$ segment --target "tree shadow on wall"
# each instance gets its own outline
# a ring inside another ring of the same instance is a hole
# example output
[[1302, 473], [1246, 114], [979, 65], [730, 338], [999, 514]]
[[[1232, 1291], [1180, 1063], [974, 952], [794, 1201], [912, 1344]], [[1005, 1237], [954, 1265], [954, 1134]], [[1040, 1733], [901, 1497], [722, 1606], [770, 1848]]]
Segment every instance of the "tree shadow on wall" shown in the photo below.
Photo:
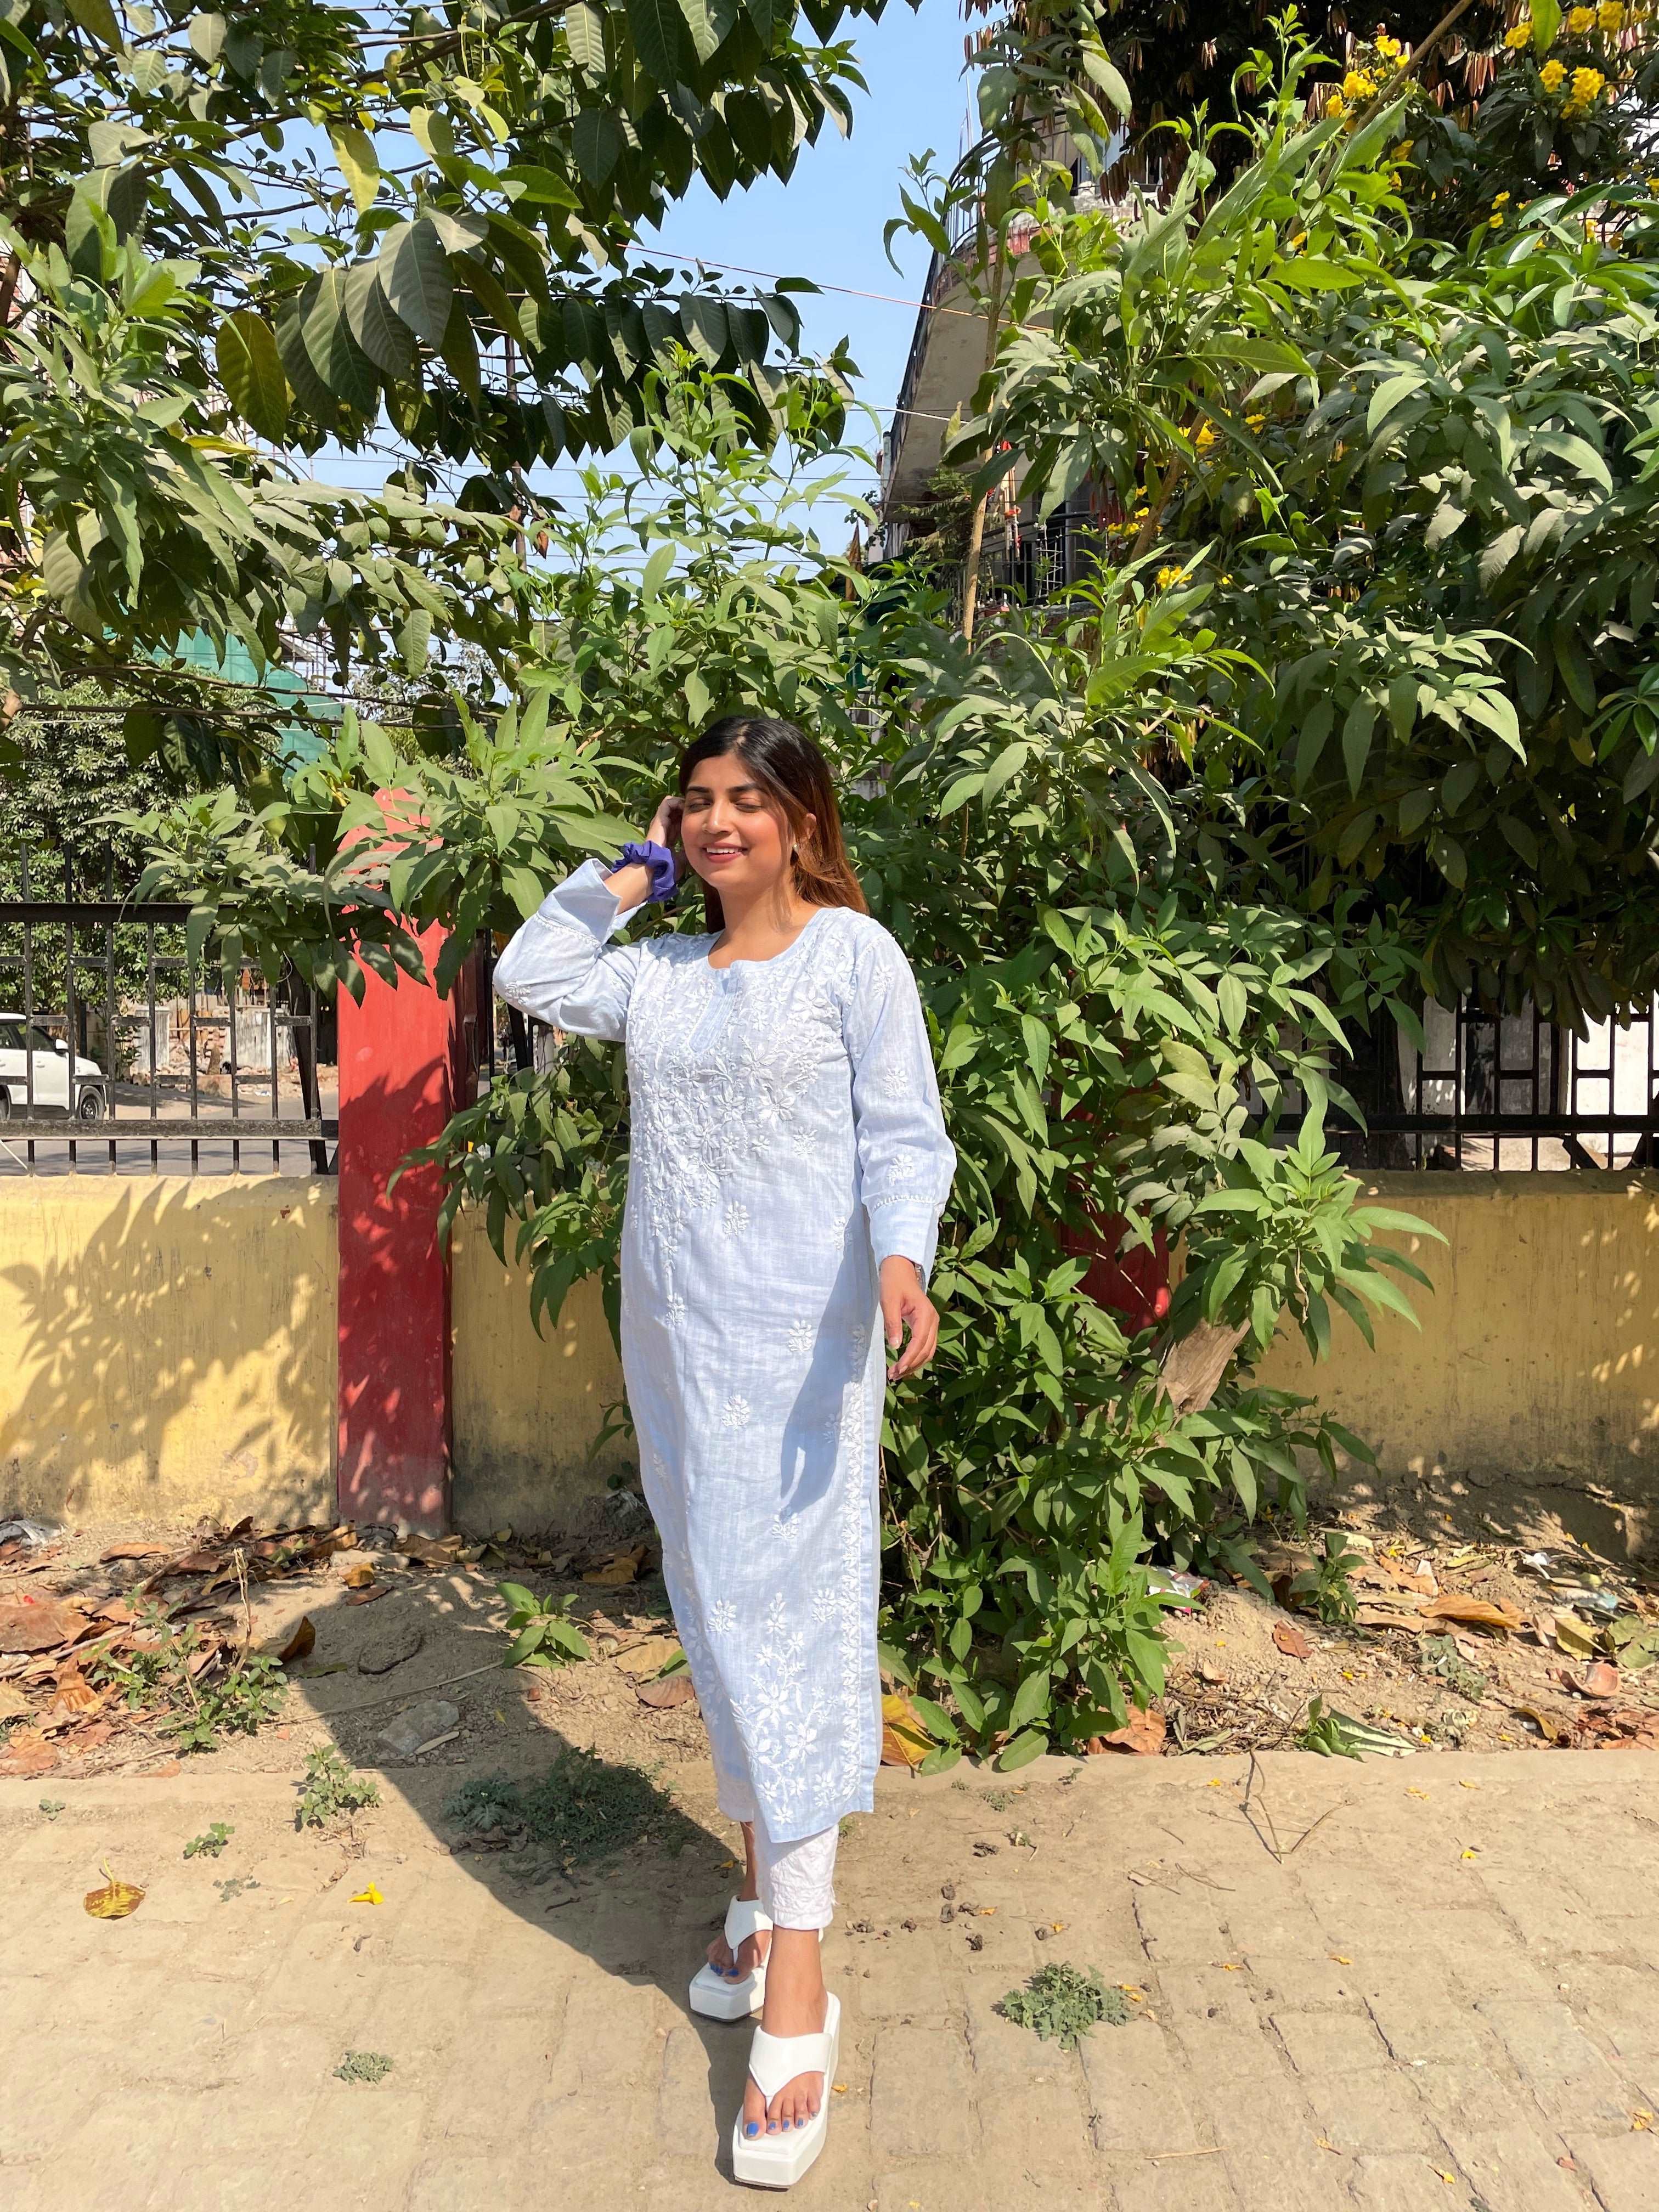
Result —
[[[0, 1504], [48, 1519], [70, 1519], [87, 1511], [172, 1514], [253, 1510], [275, 1519], [322, 1519], [332, 1510], [336, 1305], [332, 1186], [256, 1179], [150, 1187], [100, 1182], [95, 1211], [88, 1188], [30, 1193], [44, 1255], [0, 1266], [0, 1331], [7, 1376], [0, 1383]], [[175, 1496], [168, 1467], [184, 1469]]]

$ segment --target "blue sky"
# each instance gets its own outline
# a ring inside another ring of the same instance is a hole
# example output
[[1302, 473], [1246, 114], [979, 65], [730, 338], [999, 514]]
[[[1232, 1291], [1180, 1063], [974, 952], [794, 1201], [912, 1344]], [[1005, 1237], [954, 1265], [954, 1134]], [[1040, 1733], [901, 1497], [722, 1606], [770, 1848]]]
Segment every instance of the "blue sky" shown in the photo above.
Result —
[[[674, 249], [863, 291], [915, 299], [927, 267], [927, 248], [910, 237], [895, 240], [895, 254], [905, 275], [897, 276], [885, 258], [882, 237], [886, 221], [900, 213], [899, 179], [910, 157], [930, 148], [951, 161], [960, 149], [964, 109], [962, 17], [953, 0], [924, 0], [919, 10], [890, 0], [878, 24], [850, 23], [868, 94], [856, 99], [854, 131], [847, 140], [828, 125], [817, 145], [805, 149], [787, 185], [771, 179], [722, 204], [699, 181], [662, 226], [661, 239]], [[832, 292], [802, 302], [806, 345], [813, 352], [827, 351], [842, 334], [850, 337], [866, 398], [890, 405], [902, 375], [915, 320], [914, 308]]]
[[[854, 443], [873, 448], [890, 420], [915, 322], [915, 302], [928, 265], [927, 249], [912, 237], [895, 240], [897, 273], [885, 257], [882, 234], [888, 219], [900, 213], [899, 179], [911, 156], [929, 149], [952, 161], [962, 146], [965, 100], [963, 71], [964, 27], [957, 0], [927, 0], [915, 10], [902, 0], [890, 0], [879, 23], [850, 18], [845, 25], [869, 89], [854, 99], [854, 129], [847, 139], [827, 123], [817, 145], [805, 149], [787, 184], [771, 179], [722, 204], [700, 180], [671, 211], [658, 235], [672, 254], [707, 257], [712, 281], [720, 282], [717, 261], [845, 289], [799, 297], [805, 350], [823, 355], [845, 336], [860, 371], [859, 396], [882, 410], [878, 423], [855, 416], [849, 434]], [[316, 463], [317, 473], [347, 485], [378, 484], [390, 463], [389, 441], [374, 453], [346, 457], [326, 448]], [[828, 502], [812, 518], [823, 539], [839, 550], [845, 534]], [[532, 479], [568, 493], [574, 469], [568, 464], [556, 471], [535, 471]]]

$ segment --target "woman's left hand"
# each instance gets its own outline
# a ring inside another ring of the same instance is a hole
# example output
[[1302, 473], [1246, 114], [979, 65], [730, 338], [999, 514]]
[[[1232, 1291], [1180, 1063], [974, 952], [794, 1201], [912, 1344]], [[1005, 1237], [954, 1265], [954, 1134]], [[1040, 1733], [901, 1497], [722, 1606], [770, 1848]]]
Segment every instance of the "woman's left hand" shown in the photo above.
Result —
[[[917, 1265], [906, 1257], [894, 1255], [882, 1261], [879, 1271], [880, 1303], [886, 1342], [890, 1352], [899, 1355], [888, 1364], [887, 1379], [893, 1382], [919, 1370], [931, 1360], [938, 1344], [939, 1316], [922, 1285]], [[905, 1324], [908, 1324], [909, 1340], [900, 1352]]]

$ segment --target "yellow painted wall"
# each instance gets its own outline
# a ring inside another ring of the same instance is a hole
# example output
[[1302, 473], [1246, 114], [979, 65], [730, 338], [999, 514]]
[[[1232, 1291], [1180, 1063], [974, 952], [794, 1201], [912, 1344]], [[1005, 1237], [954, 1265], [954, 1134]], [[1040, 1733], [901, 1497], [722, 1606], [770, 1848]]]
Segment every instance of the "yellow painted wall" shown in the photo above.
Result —
[[635, 1462], [630, 1444], [616, 1438], [590, 1462], [589, 1449], [604, 1424], [605, 1408], [623, 1398], [622, 1375], [595, 1279], [576, 1285], [555, 1325], [538, 1336], [531, 1322], [527, 1280], [496, 1259], [479, 1218], [468, 1215], [456, 1224], [453, 1274], [454, 1515], [458, 1527], [474, 1534], [508, 1525], [521, 1532], [557, 1530], [574, 1523], [605, 1494], [609, 1474]]
[[[335, 1186], [325, 1178], [17, 1177], [0, 1182], [0, 1510], [88, 1520], [123, 1516], [320, 1519], [332, 1512], [337, 1304]], [[1385, 1474], [1537, 1478], [1659, 1510], [1659, 1176], [1583, 1174], [1378, 1176], [1378, 1200], [1418, 1212], [1445, 1232], [1449, 1246], [1401, 1238], [1433, 1277], [1434, 1292], [1416, 1294], [1423, 1329], [1379, 1316], [1376, 1354], [1340, 1318], [1332, 1358], [1318, 1367], [1282, 1335], [1261, 1368], [1261, 1380], [1309, 1392], [1377, 1448]], [[476, 1218], [458, 1225], [453, 1277], [455, 1514], [463, 1528], [557, 1529], [584, 1520], [633, 1450], [621, 1437], [590, 1462], [590, 1446], [623, 1385], [595, 1283], [580, 1285], [545, 1338], [533, 1331], [523, 1277], [497, 1261]]]
[[1421, 1322], [1420, 1333], [1394, 1316], [1378, 1316], [1375, 1354], [1346, 1319], [1336, 1317], [1331, 1358], [1317, 1364], [1283, 1333], [1258, 1371], [1261, 1381], [1307, 1392], [1376, 1448], [1383, 1473], [1514, 1476], [1603, 1486], [1613, 1498], [1650, 1507], [1659, 1499], [1659, 1174], [1545, 1173], [1541, 1174], [1387, 1174], [1368, 1185], [1378, 1202], [1413, 1212], [1441, 1231], [1449, 1243], [1390, 1236], [1432, 1278], [1432, 1293], [1407, 1285]]
[[224, 1178], [18, 1175], [0, 1182], [0, 1507], [57, 1520], [257, 1515], [270, 1520], [325, 1517], [333, 1511], [337, 1264], [333, 1182], [286, 1176]]

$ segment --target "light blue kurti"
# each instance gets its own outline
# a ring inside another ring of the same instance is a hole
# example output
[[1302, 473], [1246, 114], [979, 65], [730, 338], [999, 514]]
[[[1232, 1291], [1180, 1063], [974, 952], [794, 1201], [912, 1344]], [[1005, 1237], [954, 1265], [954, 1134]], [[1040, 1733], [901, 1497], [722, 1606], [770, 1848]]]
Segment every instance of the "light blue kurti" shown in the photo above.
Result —
[[804, 1838], [872, 1804], [881, 1734], [875, 1632], [878, 1558], [878, 1449], [884, 1382], [877, 1266], [893, 1254], [929, 1268], [954, 1166], [915, 982], [898, 945], [874, 920], [844, 908], [817, 908], [791, 946], [772, 959], [710, 967], [711, 936], [670, 934], [608, 947], [624, 915], [592, 860], [551, 894], [501, 954], [495, 988], [526, 1012], [566, 1031], [626, 1042], [631, 1109], [630, 1182], [622, 1243], [622, 1351], [646, 1494], [661, 1536], [665, 1579], [712, 1744], [722, 1808], [734, 1819], [761, 1817], [775, 1841]]

